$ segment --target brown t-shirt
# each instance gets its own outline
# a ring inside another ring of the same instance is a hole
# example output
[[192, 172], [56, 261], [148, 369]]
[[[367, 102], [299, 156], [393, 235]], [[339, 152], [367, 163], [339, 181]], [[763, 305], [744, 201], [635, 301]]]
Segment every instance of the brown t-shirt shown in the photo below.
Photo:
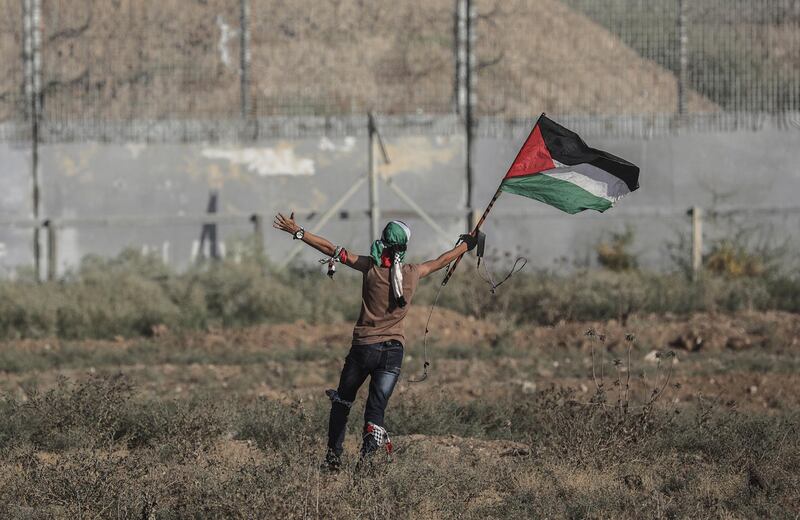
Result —
[[353, 331], [353, 345], [365, 345], [379, 343], [391, 340], [396, 340], [405, 345], [405, 339], [403, 322], [411, 303], [412, 298], [419, 282], [419, 266], [415, 264], [404, 264], [402, 268], [403, 276], [403, 295], [407, 303], [405, 307], [397, 307], [390, 283], [390, 269], [373, 265], [363, 276], [362, 289], [362, 303], [360, 315]]

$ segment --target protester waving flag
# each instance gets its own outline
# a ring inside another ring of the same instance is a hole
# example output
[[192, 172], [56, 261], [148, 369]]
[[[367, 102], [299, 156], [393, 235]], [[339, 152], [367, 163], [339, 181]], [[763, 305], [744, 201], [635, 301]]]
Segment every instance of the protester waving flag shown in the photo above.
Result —
[[571, 214], [590, 209], [602, 212], [612, 207], [619, 199], [638, 188], [639, 168], [631, 163], [607, 152], [591, 148], [575, 133], [554, 122], [542, 114], [501, 183], [500, 190], [538, 200]]

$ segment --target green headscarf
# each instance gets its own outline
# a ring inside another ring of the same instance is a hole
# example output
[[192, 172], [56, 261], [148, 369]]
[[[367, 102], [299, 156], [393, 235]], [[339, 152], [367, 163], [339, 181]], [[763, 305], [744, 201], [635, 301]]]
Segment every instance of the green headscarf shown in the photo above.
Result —
[[[381, 266], [381, 257], [385, 249], [395, 246], [406, 246], [410, 238], [411, 234], [410, 228], [406, 224], [401, 221], [392, 221], [387, 224], [382, 233], [382, 238], [372, 243], [370, 255], [376, 265]], [[395, 257], [402, 263], [405, 256], [405, 250], [395, 252]]]
[[375, 241], [372, 246], [370, 255], [377, 266], [382, 266], [382, 256], [387, 249], [391, 252], [390, 265], [390, 284], [395, 301], [399, 307], [405, 307], [406, 303], [403, 293], [403, 276], [402, 269], [406, 246], [411, 236], [410, 228], [404, 223], [400, 221], [391, 221], [386, 226], [383, 231], [381, 239]]

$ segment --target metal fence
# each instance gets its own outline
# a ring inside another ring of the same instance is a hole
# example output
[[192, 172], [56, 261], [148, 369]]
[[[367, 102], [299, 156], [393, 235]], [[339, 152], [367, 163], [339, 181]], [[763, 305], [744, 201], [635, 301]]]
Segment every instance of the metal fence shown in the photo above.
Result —
[[13, 0], [0, 0], [0, 11], [3, 15], [0, 19], [0, 53], [2, 53], [3, 72], [0, 76], [0, 123], [11, 121], [24, 121], [27, 112], [25, 105], [25, 74], [24, 67], [29, 61], [27, 55], [23, 53], [23, 11], [21, 2]]
[[796, 111], [800, 106], [800, 1], [792, 0], [683, 0], [663, 1], [629, 0], [594, 1], [588, 0], [566, 0], [570, 4], [608, 29], [643, 57], [674, 74], [679, 80], [679, 87], [686, 90], [686, 111], [709, 108], [708, 101], [725, 111]]
[[[684, 209], [644, 208], [630, 210], [620, 209], [604, 218], [611, 222], [602, 227], [592, 226], [592, 232], [603, 231], [592, 240], [583, 240], [582, 246], [566, 257], [548, 234], [558, 215], [539, 208], [525, 212], [500, 211], [486, 227], [491, 235], [490, 254], [495, 268], [510, 268], [518, 254], [525, 255], [539, 267], [562, 268], [571, 265], [584, 267], [597, 266], [597, 247], [617, 233], [632, 232], [632, 247], [643, 267], [659, 270], [685, 269], [696, 274], [702, 271], [708, 260], [726, 246], [732, 255], [745, 253], [776, 265], [793, 265], [798, 237], [784, 232], [785, 228], [796, 227], [800, 221], [800, 206], [768, 207], [732, 207], [704, 208], [696, 206]], [[65, 241], [68, 245], [78, 232], [90, 232], [104, 248], [93, 251], [81, 251], [86, 255], [114, 256], [131, 249], [160, 258], [166, 265], [179, 269], [210, 259], [226, 258], [238, 261], [245, 255], [264, 255], [282, 269], [302, 252], [306, 265], [312, 265], [320, 255], [290, 241], [264, 244], [266, 214], [232, 215], [197, 214], [178, 216], [151, 216], [48, 219], [42, 222], [29, 219], [0, 219], [0, 229], [14, 229], [26, 233], [35, 228], [43, 229], [43, 259], [41, 276], [53, 281], [78, 266], [81, 258], [74, 258], [75, 251], [62, 251]], [[423, 247], [416, 242], [414, 259], [427, 258], [449, 244], [454, 235], [438, 226], [454, 219], [455, 212], [431, 213], [408, 210], [384, 212], [383, 216], [417, 224], [428, 233]], [[314, 212], [295, 215], [302, 221], [317, 228], [324, 226], [328, 220], [341, 227], [364, 222], [369, 214], [341, 212], [326, 216]], [[546, 249], [536, 242], [520, 243], [518, 230], [513, 224], [521, 219], [551, 224], [537, 229], [535, 234], [549, 245]], [[0, 278], [14, 275], [16, 267], [0, 260]], [[436, 217], [430, 229], [421, 216]], [[204, 239], [205, 228], [213, 229], [213, 239]], [[120, 241], [120, 230], [125, 232], [125, 241]], [[0, 259], [7, 253], [0, 247]], [[564, 230], [556, 225], [556, 233]]]
[[800, 2], [793, 0], [574, 0], [530, 2], [522, 0], [497, 3], [485, 13], [479, 14], [478, 33], [480, 107], [483, 113], [506, 115], [530, 115], [530, 101], [550, 112], [572, 115], [699, 113], [757, 111], [796, 111], [800, 105]]
[[472, 116], [531, 117], [541, 112], [577, 116], [634, 116], [764, 111], [774, 113], [800, 111], [800, 0], [390, 0], [319, 2], [313, 0], [101, 1], [0, 0], [0, 53], [4, 67], [0, 83], [0, 123], [27, 121], [38, 101], [42, 124], [52, 129], [62, 125], [142, 125], [142, 121], [223, 120], [277, 116], [322, 116], [363, 114], [370, 110], [383, 114], [447, 114], [472, 109]]
[[[716, 151], [715, 135], [697, 135], [707, 130], [762, 131], [763, 140], [783, 151], [778, 174], [790, 170], [795, 146], [788, 131], [800, 129], [800, 0], [308, 0], [63, 0], [0, 0], [0, 156], [4, 163], [1, 217], [13, 219], [0, 226], [18, 231], [16, 222], [23, 214], [34, 229], [32, 253], [37, 272], [44, 272], [46, 257], [71, 258], [67, 246], [56, 247], [54, 237], [83, 253], [95, 242], [78, 244], [76, 228], [91, 226], [79, 217], [103, 219], [123, 210], [130, 197], [120, 196], [115, 206], [101, 210], [77, 201], [90, 184], [105, 198], [117, 187], [89, 175], [85, 184], [74, 174], [78, 167], [94, 173], [126, 170], [126, 181], [140, 184], [184, 170], [179, 161], [216, 173], [223, 155], [236, 173], [254, 141], [272, 158], [293, 157], [295, 147], [324, 167], [332, 193], [346, 183], [359, 145], [370, 133], [367, 112], [377, 112], [386, 136], [412, 136], [421, 140], [406, 143], [416, 161], [394, 167], [404, 175], [425, 175], [425, 182], [456, 182], [458, 200], [426, 202], [425, 209], [448, 206], [454, 213], [453, 230], [486, 201], [481, 175], [501, 170], [507, 159], [496, 147], [523, 139], [538, 113], [547, 112], [588, 139], [635, 138], [615, 145], [650, 169], [653, 182], [703, 170], [724, 171], [725, 178], [737, 178], [733, 166], [752, 158], [746, 149], [723, 164], [701, 158], [680, 168], [661, 169], [661, 162], [680, 163], [681, 155], [700, 151], [681, 138], [684, 131]], [[290, 191], [286, 183], [269, 180], [274, 164], [257, 181], [283, 204]], [[265, 208], [244, 187], [233, 188], [245, 216]], [[652, 201], [683, 225], [685, 205], [656, 198]], [[113, 142], [97, 157], [69, 148], [73, 143]], [[199, 148], [210, 142], [244, 147], [208, 157]], [[321, 177], [291, 179], [297, 192], [320, 187]], [[199, 188], [192, 175], [175, 176], [175, 191]], [[765, 205], [783, 203], [788, 190], [777, 190], [760, 201]], [[164, 145], [144, 158], [139, 156], [143, 142]], [[644, 139], [658, 135], [676, 140], [646, 146]], [[78, 214], [70, 216], [62, 203], [73, 198]], [[155, 202], [138, 212], [163, 212]], [[24, 243], [12, 232], [8, 244]], [[733, 131], [725, 139], [742, 143]], [[344, 138], [338, 149], [329, 139]], [[564, 222], [562, 237], [572, 229]]]

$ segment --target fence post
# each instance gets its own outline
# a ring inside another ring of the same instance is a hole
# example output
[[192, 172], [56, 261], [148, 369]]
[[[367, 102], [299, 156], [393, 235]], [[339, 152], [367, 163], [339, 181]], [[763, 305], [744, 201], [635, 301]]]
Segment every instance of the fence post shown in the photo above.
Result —
[[254, 214], [249, 218], [253, 225], [254, 242], [254, 246], [256, 254], [259, 258], [259, 261], [264, 255], [263, 226], [263, 216], [259, 214]]
[[375, 140], [376, 128], [373, 113], [368, 113], [368, 170], [369, 194], [370, 232], [369, 243], [379, 237], [380, 231], [379, 227], [380, 219], [380, 210], [378, 198], [378, 185], [375, 148]]
[[456, 0], [455, 25], [455, 50], [454, 54], [455, 60], [455, 110], [457, 114], [463, 118], [465, 117], [468, 103], [469, 88], [468, 83], [468, 54], [469, 50], [467, 29], [468, 19], [468, 9], [467, 0]]
[[702, 223], [702, 208], [695, 206], [690, 209], [690, 214], [692, 218], [692, 268], [693, 278], [696, 279], [702, 267], [702, 254], [703, 246]]
[[456, 5], [456, 96], [456, 109], [463, 121], [465, 136], [465, 166], [466, 182], [467, 232], [472, 231], [472, 224], [474, 220], [473, 199], [474, 176], [473, 169], [474, 114], [477, 98], [475, 67], [475, 34], [474, 25], [476, 17], [474, 2], [470, 0], [457, 0]]
[[47, 219], [43, 224], [47, 230], [47, 277], [48, 281], [54, 281], [57, 277], [57, 227], [56, 222], [51, 219]]
[[[23, 10], [23, 66], [25, 74], [25, 83], [24, 87], [29, 120], [31, 125], [31, 166], [32, 188], [32, 206], [33, 218], [38, 221], [40, 210], [39, 162], [39, 127], [41, 111], [41, 43], [42, 33], [40, 0], [24, 0], [22, 4]], [[41, 260], [40, 227], [37, 221], [33, 231], [33, 248], [35, 276], [37, 281], [41, 281]]]
[[250, 115], [249, 71], [250, 65], [250, 55], [249, 42], [250, 38], [248, 22], [249, 22], [249, 7], [248, 0], [240, 0], [240, 103], [241, 118], [245, 119]]
[[687, 91], [686, 84], [687, 80], [688, 58], [688, 48], [687, 9], [686, 0], [677, 0], [678, 14], [677, 24], [679, 49], [679, 68], [677, 82], [677, 111], [679, 116], [686, 115], [686, 95]]

